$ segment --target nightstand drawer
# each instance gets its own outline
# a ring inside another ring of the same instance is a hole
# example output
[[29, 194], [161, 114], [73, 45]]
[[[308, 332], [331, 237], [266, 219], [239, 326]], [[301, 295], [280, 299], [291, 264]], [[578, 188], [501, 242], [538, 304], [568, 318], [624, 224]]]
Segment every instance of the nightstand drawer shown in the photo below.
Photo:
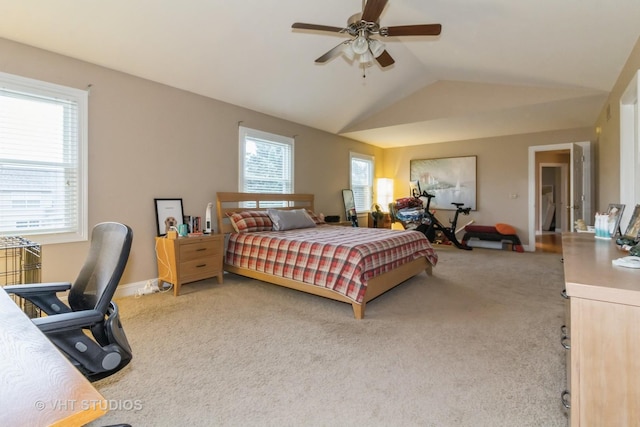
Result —
[[204, 241], [187, 244], [180, 245], [180, 258], [182, 262], [190, 260], [205, 258], [215, 256], [220, 253], [219, 249], [219, 245], [217, 239], [214, 241]]
[[[217, 260], [205, 258], [182, 262], [179, 271], [179, 280], [184, 283], [200, 280], [214, 276], [219, 273], [219, 268]], [[210, 250], [208, 253], [211, 254]]]

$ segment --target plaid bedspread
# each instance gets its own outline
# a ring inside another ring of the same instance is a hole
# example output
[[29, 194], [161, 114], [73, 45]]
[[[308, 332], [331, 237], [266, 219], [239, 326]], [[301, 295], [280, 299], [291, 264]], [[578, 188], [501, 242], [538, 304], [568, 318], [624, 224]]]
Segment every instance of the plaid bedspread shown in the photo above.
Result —
[[421, 232], [370, 228], [322, 225], [318, 227], [294, 230], [231, 234], [225, 256], [225, 262], [231, 265], [291, 279], [327, 288], [339, 293], [358, 303], [363, 301], [368, 280], [424, 255], [433, 266], [437, 264], [437, 255], [425, 236]]

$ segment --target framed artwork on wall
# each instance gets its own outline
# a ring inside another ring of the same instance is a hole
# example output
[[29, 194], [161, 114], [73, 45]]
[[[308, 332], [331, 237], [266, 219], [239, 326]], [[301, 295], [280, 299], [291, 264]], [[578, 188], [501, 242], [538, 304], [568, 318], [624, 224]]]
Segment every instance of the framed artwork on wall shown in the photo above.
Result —
[[431, 208], [445, 210], [456, 210], [452, 203], [463, 203], [472, 210], [477, 210], [476, 191], [476, 156], [462, 157], [441, 158], [433, 159], [419, 159], [410, 161], [410, 178], [411, 182], [418, 181], [420, 189], [436, 196], [431, 202]]
[[156, 219], [157, 229], [157, 235], [160, 236], [166, 235], [167, 231], [172, 227], [177, 227], [183, 223], [183, 207], [181, 198], [173, 199], [156, 198], [155, 200]]

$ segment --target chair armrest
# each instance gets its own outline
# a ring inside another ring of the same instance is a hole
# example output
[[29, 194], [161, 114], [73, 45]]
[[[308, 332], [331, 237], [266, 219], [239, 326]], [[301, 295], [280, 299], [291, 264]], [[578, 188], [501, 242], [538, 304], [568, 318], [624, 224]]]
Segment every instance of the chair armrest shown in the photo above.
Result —
[[31, 284], [11, 285], [3, 287], [6, 292], [25, 297], [40, 294], [47, 294], [61, 292], [71, 289], [71, 283], [67, 282], [55, 282], [53, 283], [41, 283]]
[[32, 319], [33, 323], [43, 332], [54, 332], [87, 327], [100, 322], [104, 320], [104, 315], [96, 310], [84, 310], [82, 311], [65, 313], [50, 315], [46, 317], [36, 318]]
[[67, 282], [57, 282], [55, 283], [45, 283], [18, 285], [14, 285], [3, 287], [7, 292], [14, 294], [31, 302], [40, 309], [49, 315], [53, 315], [68, 312], [72, 310], [67, 306], [58, 298], [57, 293], [69, 290], [71, 288], [71, 284]]

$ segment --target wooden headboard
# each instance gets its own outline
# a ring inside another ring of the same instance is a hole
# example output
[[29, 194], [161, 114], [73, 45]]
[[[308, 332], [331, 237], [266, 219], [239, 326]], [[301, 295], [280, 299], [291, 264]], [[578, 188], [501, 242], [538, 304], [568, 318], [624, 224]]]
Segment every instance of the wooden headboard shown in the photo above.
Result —
[[[268, 193], [250, 193], [228, 192], [218, 192], [216, 197], [217, 219], [219, 233], [228, 233], [235, 232], [227, 215], [228, 213], [252, 210], [265, 210], [269, 208], [286, 209], [298, 209], [303, 208], [314, 211], [314, 194], [290, 194]], [[274, 202], [279, 203], [279, 206], [274, 206]]]

